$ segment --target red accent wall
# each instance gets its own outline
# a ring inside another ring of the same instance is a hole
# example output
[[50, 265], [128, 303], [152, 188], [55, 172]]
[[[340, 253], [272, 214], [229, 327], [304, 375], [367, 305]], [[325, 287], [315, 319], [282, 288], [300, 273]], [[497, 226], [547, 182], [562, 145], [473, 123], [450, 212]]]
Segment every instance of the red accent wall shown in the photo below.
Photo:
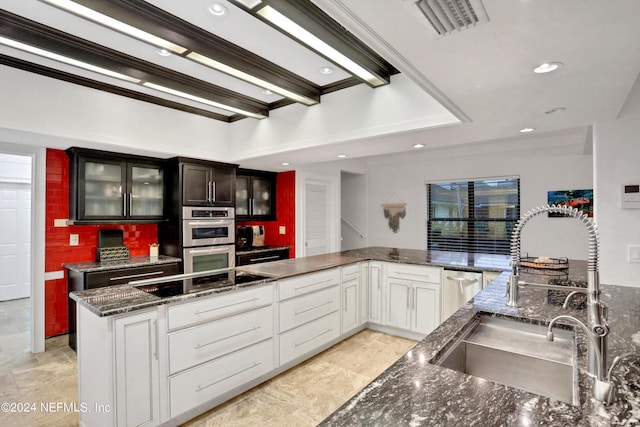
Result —
[[[45, 280], [45, 333], [47, 337], [68, 333], [67, 304], [67, 287], [66, 270], [61, 265], [65, 263], [95, 261], [98, 236], [98, 230], [105, 228], [117, 228], [124, 230], [124, 245], [129, 247], [131, 256], [144, 255], [149, 253], [148, 245], [157, 242], [157, 225], [153, 224], [118, 225], [79, 225], [64, 227], [54, 227], [54, 219], [62, 219], [69, 218], [69, 159], [63, 150], [47, 149], [46, 170], [46, 215], [45, 272], [64, 271], [64, 279]], [[69, 246], [70, 234], [79, 234], [79, 246]]]
[[[290, 258], [295, 258], [295, 171], [279, 172], [276, 179], [276, 221], [260, 221], [242, 222], [238, 221], [236, 225], [264, 225], [265, 231], [265, 245], [270, 246], [290, 246]], [[285, 226], [285, 235], [279, 234], [279, 226]]]

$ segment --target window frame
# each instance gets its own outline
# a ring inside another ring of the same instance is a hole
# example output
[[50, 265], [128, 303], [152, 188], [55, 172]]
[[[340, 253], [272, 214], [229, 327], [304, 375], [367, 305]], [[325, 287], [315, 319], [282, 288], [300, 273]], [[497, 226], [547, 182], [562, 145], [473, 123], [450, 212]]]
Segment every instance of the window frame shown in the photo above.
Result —
[[[481, 243], [476, 234], [477, 223], [497, 222], [506, 223], [507, 229], [513, 229], [520, 218], [521, 206], [521, 180], [519, 176], [509, 176], [505, 177], [499, 177], [468, 179], [446, 180], [430, 182], [426, 183], [426, 227], [425, 245], [427, 250], [435, 250], [447, 252], [465, 252], [465, 247], [467, 253], [485, 253], [505, 255], [509, 255], [509, 247], [505, 248], [501, 251], [498, 249], [505, 244], [499, 245], [495, 243], [503, 240], [492, 239], [492, 250], [488, 250], [489, 246], [485, 243]], [[517, 203], [514, 207], [515, 211], [513, 216], [509, 218], [490, 218], [478, 217], [475, 201], [476, 197], [476, 184], [501, 180], [512, 180], [516, 181], [517, 187]], [[465, 183], [467, 186], [467, 216], [454, 218], [450, 217], [431, 217], [434, 207], [432, 207], [433, 197], [432, 185], [444, 184], [446, 183]], [[458, 244], [458, 251], [449, 247], [433, 247], [432, 230], [432, 223], [438, 221], [444, 221], [466, 223], [467, 242]], [[510, 235], [508, 239], [510, 242]]]

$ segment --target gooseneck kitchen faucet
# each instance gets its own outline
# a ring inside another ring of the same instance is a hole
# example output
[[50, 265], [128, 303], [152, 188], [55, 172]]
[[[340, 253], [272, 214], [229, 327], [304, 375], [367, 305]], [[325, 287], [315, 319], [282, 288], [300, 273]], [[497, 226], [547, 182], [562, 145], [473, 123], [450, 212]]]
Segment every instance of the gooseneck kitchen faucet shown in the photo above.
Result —
[[606, 379], [607, 368], [607, 337], [609, 330], [606, 319], [607, 313], [607, 307], [600, 300], [598, 264], [598, 234], [596, 224], [588, 217], [577, 209], [567, 206], [547, 205], [532, 209], [523, 215], [516, 225], [512, 234], [510, 251], [512, 272], [507, 287], [507, 306], [518, 307], [518, 287], [526, 285], [559, 289], [550, 285], [531, 284], [520, 281], [521, 259], [521, 233], [524, 226], [530, 219], [543, 213], [553, 213], [562, 214], [579, 220], [587, 227], [589, 248], [588, 255], [587, 289], [566, 288], [573, 291], [566, 297], [564, 308], [570, 298], [577, 293], [587, 293], [587, 326], [572, 316], [562, 315], [553, 319], [549, 325], [548, 339], [553, 340], [551, 328], [556, 321], [562, 319], [575, 321], [587, 334], [588, 358], [588, 374], [596, 380], [593, 390], [596, 399], [609, 403], [613, 394], [608, 374]]

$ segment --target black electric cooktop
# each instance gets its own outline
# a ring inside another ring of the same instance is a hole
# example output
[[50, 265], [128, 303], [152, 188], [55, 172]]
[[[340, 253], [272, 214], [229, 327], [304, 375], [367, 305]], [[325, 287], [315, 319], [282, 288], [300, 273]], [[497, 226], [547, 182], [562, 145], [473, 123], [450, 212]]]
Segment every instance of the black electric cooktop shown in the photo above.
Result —
[[137, 289], [154, 295], [160, 297], [167, 297], [226, 287], [240, 284], [244, 284], [270, 278], [265, 276], [240, 272], [219, 273], [181, 280], [176, 280], [146, 285], [136, 286]]

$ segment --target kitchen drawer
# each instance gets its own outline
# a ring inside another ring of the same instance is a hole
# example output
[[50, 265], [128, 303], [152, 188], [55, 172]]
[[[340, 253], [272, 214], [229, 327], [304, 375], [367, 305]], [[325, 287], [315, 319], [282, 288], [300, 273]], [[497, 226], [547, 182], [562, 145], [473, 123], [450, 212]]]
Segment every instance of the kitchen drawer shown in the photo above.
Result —
[[273, 285], [269, 286], [251, 288], [246, 290], [223, 294], [201, 299], [194, 302], [190, 302], [169, 307], [167, 311], [168, 323], [169, 330], [173, 330], [184, 327], [229, 316], [273, 304]]
[[273, 306], [268, 306], [263, 308], [247, 312], [172, 333], [168, 336], [169, 350], [169, 369], [172, 374], [211, 360], [256, 343], [273, 337]]
[[281, 366], [339, 337], [340, 333], [340, 312], [334, 313], [292, 330], [280, 335], [279, 350]]
[[178, 415], [219, 396], [254, 379], [271, 372], [274, 368], [274, 353], [273, 340], [268, 340], [230, 354], [226, 356], [176, 375], [169, 378], [170, 417], [172, 418]]
[[338, 285], [333, 287], [285, 301], [279, 303], [279, 332], [281, 333], [336, 311], [340, 309], [340, 290]]
[[283, 300], [333, 286], [339, 284], [340, 278], [340, 272], [338, 268], [331, 269], [314, 273], [306, 274], [283, 280], [278, 282], [279, 294], [279, 300]]
[[386, 269], [386, 276], [389, 277], [398, 278], [407, 280], [440, 284], [442, 280], [442, 269], [438, 267], [411, 265], [395, 263], [385, 263]]
[[120, 269], [95, 272], [87, 272], [85, 278], [84, 289], [90, 289], [122, 284], [126, 284], [132, 281], [147, 279], [176, 274], [180, 274], [179, 263], [172, 263], [170, 264], [159, 264], [141, 267]]
[[349, 265], [341, 267], [341, 274], [342, 282], [350, 281], [359, 279], [360, 272], [360, 268], [359, 264], [351, 264], [353, 265]]
[[289, 257], [289, 249], [277, 249], [275, 250], [263, 251], [255, 253], [250, 253], [236, 254], [236, 266], [248, 265], [279, 260], [288, 259]]

